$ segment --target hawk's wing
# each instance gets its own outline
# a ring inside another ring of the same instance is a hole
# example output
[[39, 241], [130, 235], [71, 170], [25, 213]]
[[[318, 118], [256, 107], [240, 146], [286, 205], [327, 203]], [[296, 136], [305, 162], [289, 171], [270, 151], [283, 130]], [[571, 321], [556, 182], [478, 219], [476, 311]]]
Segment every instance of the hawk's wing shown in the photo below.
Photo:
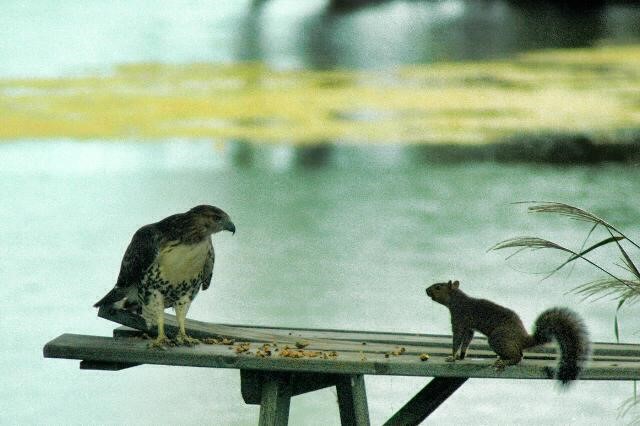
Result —
[[130, 243], [126, 250], [122, 260], [120, 272], [116, 283], [116, 287], [124, 287], [137, 286], [141, 281], [148, 269], [154, 262], [159, 253], [160, 239], [160, 233], [154, 225], [146, 225], [141, 228], [134, 234]]
[[202, 290], [208, 289], [211, 283], [212, 275], [215, 259], [215, 253], [212, 245], [210, 255], [205, 263], [202, 284]]
[[[153, 224], [144, 226], [134, 234], [130, 243], [126, 250], [122, 260], [119, 275], [115, 287], [93, 306], [98, 307], [112, 304], [120, 301], [126, 297], [131, 297], [130, 293], [132, 289], [138, 286], [148, 269], [154, 262], [159, 253], [160, 237], [160, 233]], [[129, 302], [136, 302], [132, 300]]]

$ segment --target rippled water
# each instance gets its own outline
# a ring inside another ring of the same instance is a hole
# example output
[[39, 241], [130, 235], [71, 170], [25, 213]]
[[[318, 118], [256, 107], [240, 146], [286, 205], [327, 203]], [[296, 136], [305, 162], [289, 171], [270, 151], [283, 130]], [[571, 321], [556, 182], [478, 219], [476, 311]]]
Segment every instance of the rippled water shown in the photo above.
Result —
[[[542, 255], [526, 255], [507, 263], [503, 253], [485, 252], [492, 244], [514, 235], [533, 233], [578, 245], [588, 229], [573, 221], [532, 216], [510, 202], [529, 199], [556, 200], [577, 204], [608, 218], [631, 235], [638, 235], [640, 208], [631, 195], [640, 183], [637, 168], [613, 166], [563, 168], [497, 165], [492, 163], [441, 166], [410, 164], [390, 148], [354, 152], [344, 160], [313, 167], [291, 161], [296, 152], [286, 147], [262, 149], [263, 163], [243, 166], [234, 161], [234, 147], [186, 141], [145, 144], [49, 141], [40, 143], [10, 143], [1, 145], [0, 187], [5, 205], [0, 211], [0, 268], [3, 282], [2, 349], [0, 401], [2, 424], [205, 424], [255, 424], [259, 410], [242, 402], [237, 371], [143, 366], [115, 373], [80, 371], [76, 362], [41, 358], [42, 344], [64, 332], [107, 335], [115, 325], [96, 317], [92, 304], [112, 286], [118, 271], [120, 259], [133, 231], [141, 225], [206, 201], [228, 210], [238, 227], [237, 235], [216, 235], [215, 242], [218, 255], [212, 289], [199, 295], [190, 312], [190, 318], [218, 322], [436, 333], [449, 333], [448, 312], [424, 298], [424, 286], [439, 279], [458, 278], [469, 293], [495, 299], [516, 309], [528, 325], [542, 309], [557, 304], [570, 305], [584, 315], [594, 339], [612, 341], [614, 302], [578, 303], [578, 297], [564, 294], [573, 286], [596, 277], [594, 270], [583, 267], [540, 283], [540, 277], [521, 272], [545, 270]], [[471, 380], [433, 415], [439, 425], [471, 421], [481, 424], [598, 424], [615, 421], [617, 405], [632, 394], [632, 383], [580, 383], [569, 393], [558, 393], [552, 382]], [[428, 379], [366, 377], [373, 424], [380, 424]], [[337, 424], [339, 420], [333, 391], [327, 390], [293, 399], [292, 424]], [[624, 340], [631, 341], [639, 327], [633, 310], [624, 311], [621, 324]]]

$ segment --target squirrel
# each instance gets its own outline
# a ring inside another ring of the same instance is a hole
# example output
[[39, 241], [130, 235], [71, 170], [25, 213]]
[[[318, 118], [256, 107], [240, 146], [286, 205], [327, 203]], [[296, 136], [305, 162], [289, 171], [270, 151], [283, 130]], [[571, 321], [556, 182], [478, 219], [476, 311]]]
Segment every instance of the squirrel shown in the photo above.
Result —
[[445, 283], [436, 283], [426, 288], [426, 293], [434, 301], [447, 307], [450, 311], [453, 336], [452, 355], [445, 360], [451, 362], [465, 358], [466, 352], [475, 330], [487, 336], [489, 345], [499, 356], [493, 367], [500, 371], [509, 365], [519, 364], [523, 356], [522, 350], [550, 342], [554, 337], [560, 346], [561, 354], [556, 376], [562, 385], [568, 385], [577, 378], [588, 355], [590, 346], [587, 329], [579, 316], [571, 310], [561, 307], [550, 308], [539, 315], [535, 322], [533, 335], [526, 331], [520, 318], [514, 311], [487, 300], [470, 297], [459, 289], [460, 285], [458, 280]]

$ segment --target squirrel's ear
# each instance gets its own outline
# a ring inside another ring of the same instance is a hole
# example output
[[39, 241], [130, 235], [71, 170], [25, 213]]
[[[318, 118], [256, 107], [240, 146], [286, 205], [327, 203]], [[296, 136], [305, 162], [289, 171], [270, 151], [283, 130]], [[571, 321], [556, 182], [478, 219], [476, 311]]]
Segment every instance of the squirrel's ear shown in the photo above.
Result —
[[447, 284], [450, 285], [452, 285], [452, 281], [450, 279]]
[[458, 280], [457, 280], [453, 282], [449, 281], [450, 287], [453, 289], [458, 289], [460, 284]]

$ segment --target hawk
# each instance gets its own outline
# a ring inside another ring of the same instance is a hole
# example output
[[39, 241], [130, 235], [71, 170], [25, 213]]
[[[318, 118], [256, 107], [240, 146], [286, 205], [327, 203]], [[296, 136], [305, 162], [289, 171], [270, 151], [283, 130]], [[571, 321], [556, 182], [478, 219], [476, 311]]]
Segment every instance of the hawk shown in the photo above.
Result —
[[185, 329], [186, 316], [190, 306], [200, 289], [206, 290], [210, 285], [215, 258], [211, 235], [224, 230], [235, 233], [235, 226], [227, 213], [216, 207], [208, 205], [199, 205], [186, 212], [172, 215], [158, 222], [143, 226], [135, 232], [122, 260], [120, 271], [115, 287], [93, 306], [95, 307], [110, 306], [123, 309], [130, 309], [142, 314], [149, 328], [153, 325], [157, 325], [157, 337], [149, 346], [160, 348], [171, 343], [164, 331], [164, 309], [171, 307], [175, 309], [179, 330], [176, 340], [177, 344], [188, 345], [196, 344], [200, 341], [187, 335]]

